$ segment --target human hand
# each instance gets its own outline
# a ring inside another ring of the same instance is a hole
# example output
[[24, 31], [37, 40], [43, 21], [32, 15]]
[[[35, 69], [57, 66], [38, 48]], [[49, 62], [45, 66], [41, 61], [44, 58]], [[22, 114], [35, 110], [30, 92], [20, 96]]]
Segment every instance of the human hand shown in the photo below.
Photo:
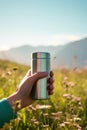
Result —
[[[19, 108], [16, 107], [16, 111], [25, 107], [26, 107], [34, 102], [34, 100], [32, 98], [31, 92], [34, 85], [35, 85], [36, 81], [49, 75], [48, 74], [47, 72], [38, 72], [32, 75], [31, 76], [31, 71], [28, 71], [28, 72], [23, 79], [19, 85], [18, 89], [14, 94], [7, 98], [7, 99], [11, 105], [13, 105], [12, 102], [16, 102], [17, 100], [21, 102], [21, 107]], [[50, 78], [48, 80], [49, 86], [47, 86], [47, 88], [49, 95], [53, 94], [54, 87], [53, 84], [54, 81], [53, 76], [54, 75], [52, 70], [50, 73]]]

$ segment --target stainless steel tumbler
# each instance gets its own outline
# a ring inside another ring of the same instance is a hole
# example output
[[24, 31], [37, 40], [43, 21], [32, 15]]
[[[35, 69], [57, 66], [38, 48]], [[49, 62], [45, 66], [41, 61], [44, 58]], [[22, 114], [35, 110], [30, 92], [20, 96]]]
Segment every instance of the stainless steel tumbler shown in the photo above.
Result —
[[36, 84], [32, 91], [33, 91], [33, 99], [48, 99], [49, 97], [49, 95], [47, 90], [48, 82], [47, 84], [47, 79], [49, 78], [50, 68], [50, 53], [46, 52], [34, 52], [36, 53], [32, 53], [31, 58], [32, 56], [31, 63], [31, 73], [34, 74], [36, 72], [46, 72], [47, 70], [48, 74], [48, 77], [38, 80], [36, 83]]

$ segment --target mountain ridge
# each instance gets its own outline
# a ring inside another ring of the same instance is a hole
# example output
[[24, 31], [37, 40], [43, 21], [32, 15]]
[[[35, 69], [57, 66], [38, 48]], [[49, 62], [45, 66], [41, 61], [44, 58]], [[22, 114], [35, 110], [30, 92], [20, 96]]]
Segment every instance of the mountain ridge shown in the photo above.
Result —
[[[35, 46], [25, 45], [9, 49], [10, 50], [4, 51], [0, 51], [0, 59], [5, 59], [28, 65], [30, 65], [31, 61], [31, 53], [34, 52], [43, 51], [51, 53], [51, 60], [52, 66], [57, 67], [61, 67], [59, 66], [66, 65], [68, 67], [73, 67], [77, 66], [82, 67], [86, 65], [87, 57], [87, 38], [82, 38], [84, 39], [81, 39], [77, 41], [71, 42], [64, 45], [56, 46]], [[55, 62], [54, 60], [55, 58]]]

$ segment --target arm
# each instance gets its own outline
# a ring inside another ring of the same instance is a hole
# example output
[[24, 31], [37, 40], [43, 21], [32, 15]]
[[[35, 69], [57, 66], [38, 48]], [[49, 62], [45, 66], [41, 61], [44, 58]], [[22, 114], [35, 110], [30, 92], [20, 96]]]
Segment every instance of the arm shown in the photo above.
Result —
[[[32, 88], [35, 84], [36, 81], [47, 76], [49, 74], [46, 72], [39, 72], [32, 75], [31, 76], [30, 70], [23, 79], [21, 83], [20, 82], [18, 90], [11, 95], [6, 99], [1, 100], [0, 105], [0, 127], [2, 127], [6, 121], [7, 123], [11, 121], [9, 120], [16, 118], [17, 116], [17, 111], [21, 109], [26, 107], [34, 102], [34, 101], [31, 96], [31, 92]], [[49, 94], [53, 94], [53, 73], [51, 70], [50, 75], [50, 77], [48, 83], [49, 81], [48, 92]], [[1, 115], [2, 112], [2, 117]]]

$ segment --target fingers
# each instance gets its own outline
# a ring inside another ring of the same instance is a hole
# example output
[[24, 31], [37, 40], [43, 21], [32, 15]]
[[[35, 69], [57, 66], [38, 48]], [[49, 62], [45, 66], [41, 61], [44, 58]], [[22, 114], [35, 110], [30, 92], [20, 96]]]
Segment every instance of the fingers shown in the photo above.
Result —
[[47, 80], [48, 84], [50, 84], [54, 83], [54, 81], [53, 77], [51, 77]]
[[54, 77], [53, 79], [54, 74], [53, 71], [50, 71], [50, 77], [47, 82], [48, 82], [48, 87], [47, 88], [49, 95], [52, 95], [54, 92], [54, 87], [53, 82], [54, 84]]
[[33, 73], [32, 77], [35, 82], [36, 80], [44, 78], [48, 76], [48, 72], [38, 72], [34, 74]]
[[[53, 86], [54, 81], [53, 77], [54, 75], [53, 71], [50, 71], [50, 77], [47, 82], [48, 82], [47, 91], [48, 89], [48, 94], [51, 95], [54, 93], [54, 84]], [[37, 80], [45, 77], [49, 75], [48, 74], [47, 72], [39, 72], [34, 74], [33, 73], [33, 77], [34, 79], [32, 80], [36, 81]]]
[[49, 96], [50, 94], [51, 96], [54, 92], [54, 87], [52, 83], [51, 86], [50, 84], [47, 88]]
[[[36, 72], [38, 73], [34, 73], [32, 76], [37, 80], [45, 77], [48, 76], [48, 72]], [[27, 76], [31, 76], [31, 70], [29, 70], [26, 75]], [[50, 77], [53, 77], [54, 74], [53, 71], [50, 71]]]
[[54, 92], [54, 87], [55, 86], [51, 85], [47, 87], [48, 93], [50, 95], [52, 95]]
[[[54, 81], [53, 77], [54, 75], [53, 71], [50, 71], [50, 77], [47, 82], [48, 82], [47, 90], [48, 90], [49, 95], [52, 95], [54, 91], [54, 84], [53, 86]], [[48, 76], [48, 73], [46, 72], [36, 72], [38, 73], [34, 73], [31, 77], [32, 77], [32, 81], [34, 82], [40, 79], [44, 78]]]
[[50, 77], [53, 77], [54, 75], [53, 71], [50, 71]]
[[53, 84], [54, 82], [54, 75], [53, 71], [50, 71], [50, 78], [46, 81], [50, 84]]

